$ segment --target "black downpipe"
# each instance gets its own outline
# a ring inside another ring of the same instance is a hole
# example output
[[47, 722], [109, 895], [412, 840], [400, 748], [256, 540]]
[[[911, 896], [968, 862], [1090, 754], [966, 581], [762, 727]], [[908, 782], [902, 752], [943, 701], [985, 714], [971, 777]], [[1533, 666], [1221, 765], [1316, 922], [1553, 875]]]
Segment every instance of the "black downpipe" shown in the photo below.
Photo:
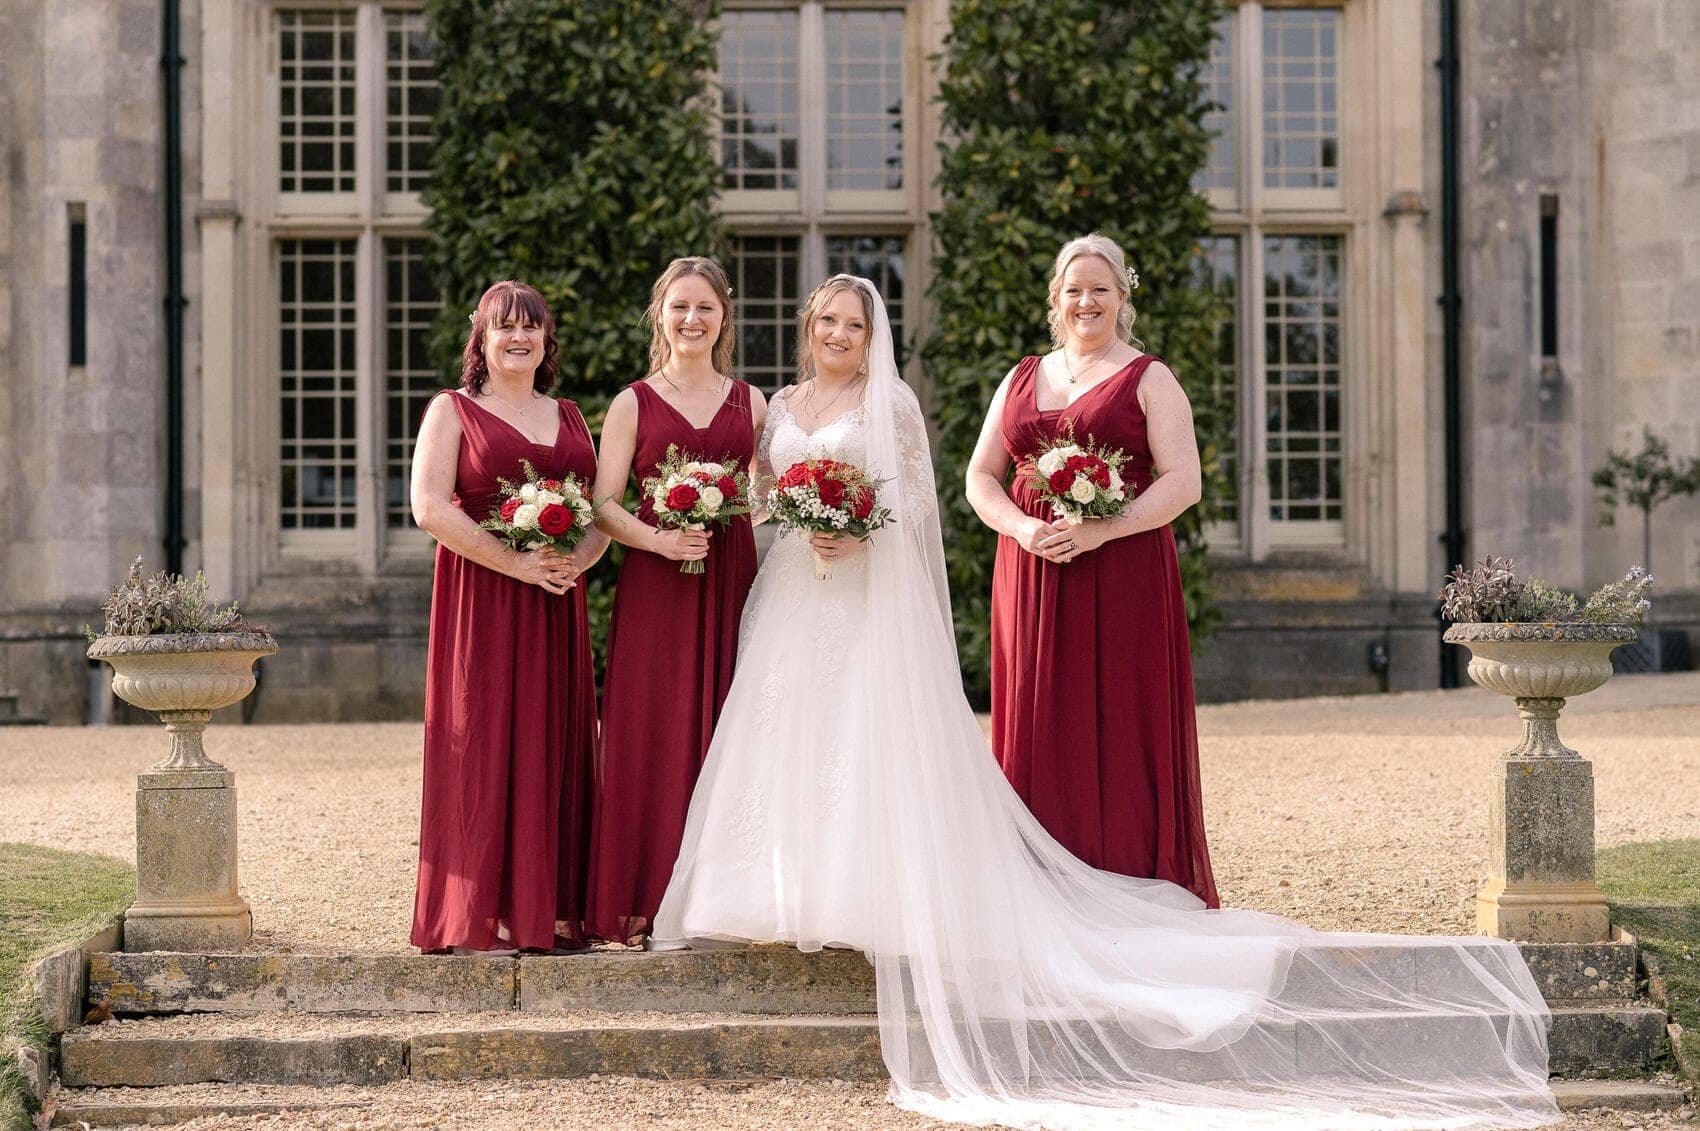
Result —
[[[1440, 57], [1436, 64], [1439, 70], [1442, 183], [1441, 188], [1442, 258], [1443, 284], [1439, 301], [1443, 314], [1443, 337], [1445, 529], [1441, 539], [1445, 548], [1447, 568], [1465, 562], [1466, 535], [1463, 524], [1462, 385], [1459, 207], [1459, 97], [1458, 0], [1440, 0]], [[1458, 647], [1440, 643], [1440, 687], [1450, 689], [1460, 686]]]
[[181, 573], [186, 542], [184, 529], [184, 309], [187, 303], [183, 283], [183, 232], [181, 134], [181, 72], [184, 62], [180, 47], [179, 0], [164, 0], [162, 7], [162, 45], [161, 54], [164, 163], [164, 232], [166, 271], [164, 304], [166, 348], [166, 482], [164, 547], [168, 571]]

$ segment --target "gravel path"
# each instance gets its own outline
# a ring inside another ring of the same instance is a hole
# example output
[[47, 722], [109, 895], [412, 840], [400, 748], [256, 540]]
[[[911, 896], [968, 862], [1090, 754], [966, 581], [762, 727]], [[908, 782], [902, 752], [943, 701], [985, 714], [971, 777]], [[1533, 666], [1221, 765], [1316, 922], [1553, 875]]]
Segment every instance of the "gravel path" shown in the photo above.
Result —
[[[1508, 699], [1475, 690], [1205, 706], [1199, 712], [1207, 824], [1223, 903], [1288, 915], [1323, 929], [1464, 933], [1473, 929], [1471, 903], [1485, 860], [1487, 780], [1496, 752], [1515, 743], [1519, 724]], [[208, 750], [238, 772], [241, 876], [254, 910], [257, 948], [270, 951], [407, 953], [416, 862], [421, 730], [415, 723], [212, 727]], [[1560, 733], [1595, 763], [1599, 844], [1693, 836], [1700, 826], [1700, 673], [1619, 678], [1570, 705]], [[0, 728], [0, 841], [24, 841], [131, 858], [134, 850], [134, 776], [166, 748], [158, 729], [126, 728]]]
[[[1484, 864], [1486, 787], [1496, 752], [1514, 743], [1519, 727], [1510, 701], [1475, 690], [1206, 706], [1199, 711], [1207, 823], [1224, 904], [1286, 914], [1323, 929], [1464, 933], [1472, 929], [1471, 901]], [[257, 948], [276, 952], [407, 952], [417, 844], [421, 728], [416, 723], [212, 728], [208, 750], [239, 773], [242, 884], [254, 910]], [[608, 1079], [462, 1086], [403, 1083], [362, 1092], [367, 1109], [194, 1121], [187, 1128], [463, 1128], [656, 1126], [670, 1128], [916, 1128], [936, 1125], [888, 1107], [879, 1086], [840, 1083], [715, 1085]], [[1595, 764], [1599, 844], [1696, 836], [1700, 821], [1700, 673], [1616, 679], [1567, 708], [1560, 733]], [[134, 775], [165, 750], [161, 731], [143, 728], [0, 728], [0, 838], [130, 857], [134, 850]], [[1595, 1113], [1566, 1120], [1577, 1131], [1694, 1127], [1689, 1109], [1671, 1114]]]
[[[885, 1101], [885, 1085], [836, 1082], [801, 1083], [793, 1081], [711, 1083], [661, 1082], [612, 1077], [588, 1080], [503, 1083], [427, 1084], [408, 1081], [375, 1088], [285, 1089], [211, 1085], [171, 1088], [172, 1102], [239, 1103], [245, 1101], [288, 1102], [292, 1090], [300, 1102], [345, 1102], [361, 1107], [284, 1113], [274, 1116], [220, 1116], [200, 1118], [178, 1125], [184, 1131], [227, 1131], [239, 1127], [275, 1128], [281, 1131], [416, 1131], [432, 1128], [502, 1131], [528, 1127], [562, 1131], [606, 1131], [610, 1128], [725, 1129], [756, 1131], [913, 1131], [954, 1127], [896, 1109]], [[1653, 1113], [1590, 1112], [1565, 1118], [1561, 1131], [1694, 1131], [1693, 1108]], [[99, 1094], [114, 1099], [143, 1099], [143, 1089], [109, 1089]]]

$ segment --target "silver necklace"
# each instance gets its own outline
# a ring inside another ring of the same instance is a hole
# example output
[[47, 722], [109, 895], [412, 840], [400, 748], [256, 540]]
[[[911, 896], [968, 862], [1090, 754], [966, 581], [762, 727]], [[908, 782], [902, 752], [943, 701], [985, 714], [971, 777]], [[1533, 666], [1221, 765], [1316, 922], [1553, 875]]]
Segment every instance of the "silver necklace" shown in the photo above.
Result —
[[492, 389], [486, 389], [485, 395], [503, 404], [522, 418], [533, 404], [540, 396], [534, 388], [531, 392], [531, 400], [527, 402], [526, 407], [517, 407], [504, 398], [498, 395]]
[[1083, 377], [1088, 374], [1107, 357], [1108, 352], [1114, 348], [1114, 343], [1106, 347], [1082, 369], [1078, 375], [1073, 370], [1069, 362], [1066, 349], [1061, 351], [1062, 358], [1066, 375], [1066, 383], [1070, 386], [1075, 386], [1078, 377]]
[[[662, 379], [682, 397], [686, 395], [686, 389], [675, 382], [670, 378], [665, 367], [656, 372]], [[726, 380], [725, 375], [717, 375], [717, 382], [712, 391], [723, 396]], [[694, 392], [709, 392], [709, 388], [691, 389]]]
[[812, 398], [817, 377], [810, 380], [804, 395], [804, 403], [803, 407], [813, 421], [819, 424], [826, 412], [830, 411], [849, 390], [865, 384], [866, 379], [865, 375], [859, 375], [856, 380], [849, 382], [836, 393], [819, 412], [812, 408]]

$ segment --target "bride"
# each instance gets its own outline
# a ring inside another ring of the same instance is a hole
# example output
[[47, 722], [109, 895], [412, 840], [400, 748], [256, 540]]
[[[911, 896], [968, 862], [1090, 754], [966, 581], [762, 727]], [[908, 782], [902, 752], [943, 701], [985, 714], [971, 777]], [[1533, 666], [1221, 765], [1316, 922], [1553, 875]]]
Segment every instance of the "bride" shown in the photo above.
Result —
[[[960, 687], [927, 432], [915, 396], [897, 375], [888, 317], [869, 281], [838, 274], [817, 288], [803, 309], [799, 383], [774, 398], [757, 454], [765, 472], [814, 456], [855, 462], [885, 481], [879, 499], [897, 517], [867, 543], [781, 536], [763, 562], [744, 614], [737, 672], [691, 803], [680, 856], [653, 926], [655, 946], [761, 941], [861, 949], [875, 966], [882, 1049], [897, 1105], [942, 1119], [1033, 1128], [1359, 1128], [1537, 1126], [1559, 1119], [1547, 1082], [1547, 1009], [1515, 945], [1491, 939], [1323, 934], [1278, 917], [1247, 911], [1210, 911], [1179, 886], [1096, 871], [1065, 852], [1030, 815], [998, 769]], [[815, 578], [815, 548], [832, 566], [829, 579]]]

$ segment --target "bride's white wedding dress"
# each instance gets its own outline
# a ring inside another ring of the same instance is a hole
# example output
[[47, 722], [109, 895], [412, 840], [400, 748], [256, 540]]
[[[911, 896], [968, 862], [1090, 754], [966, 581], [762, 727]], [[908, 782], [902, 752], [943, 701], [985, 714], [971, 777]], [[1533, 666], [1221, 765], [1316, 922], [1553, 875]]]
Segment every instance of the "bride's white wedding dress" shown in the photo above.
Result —
[[659, 945], [700, 940], [789, 941], [806, 950], [837, 944], [864, 950], [876, 968], [882, 1047], [897, 1104], [944, 1119], [1038, 1128], [1309, 1128], [1535, 1126], [1559, 1119], [1546, 1079], [1548, 1011], [1516, 947], [1493, 939], [1324, 934], [1260, 912], [1209, 911], [1178, 886], [1095, 871], [1070, 855], [1029, 814], [1000, 772], [960, 689], [926, 428], [912, 392], [897, 377], [885, 312], [871, 283], [860, 281], [875, 305], [867, 403], [809, 435], [776, 397], [758, 453], [777, 470], [809, 455], [849, 460], [888, 480], [880, 492], [897, 521], [819, 581], [806, 540], [784, 535], [769, 550], [746, 606], [737, 671], [691, 804], [679, 860], [654, 924]]

